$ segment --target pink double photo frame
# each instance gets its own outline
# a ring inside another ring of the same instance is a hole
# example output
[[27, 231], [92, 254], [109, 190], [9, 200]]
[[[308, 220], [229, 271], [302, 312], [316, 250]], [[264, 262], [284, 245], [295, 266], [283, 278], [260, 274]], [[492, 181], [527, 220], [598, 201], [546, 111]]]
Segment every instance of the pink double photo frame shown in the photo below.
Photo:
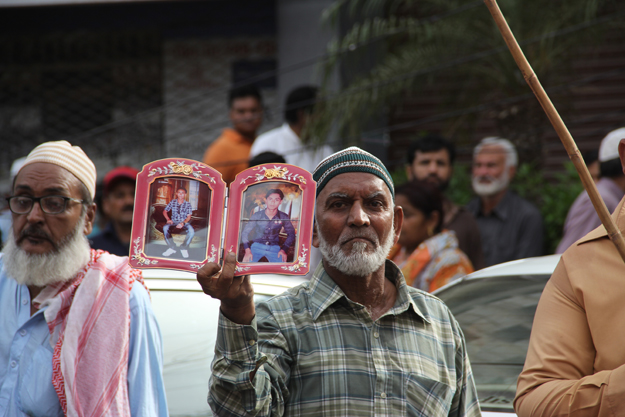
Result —
[[309, 271], [316, 184], [307, 170], [288, 164], [263, 164], [243, 170], [228, 187], [217, 170], [198, 161], [176, 158], [156, 160], [145, 165], [137, 177], [129, 264], [136, 268], [163, 268], [190, 271], [196, 271], [208, 262], [221, 263], [225, 253], [235, 252], [237, 260], [235, 275], [271, 273], [293, 275], [304, 275]]

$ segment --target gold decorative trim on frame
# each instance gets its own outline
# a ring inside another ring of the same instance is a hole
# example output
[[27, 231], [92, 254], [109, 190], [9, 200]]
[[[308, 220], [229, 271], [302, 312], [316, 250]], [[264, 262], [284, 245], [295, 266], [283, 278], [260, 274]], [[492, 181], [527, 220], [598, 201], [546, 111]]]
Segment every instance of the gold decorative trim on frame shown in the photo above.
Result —
[[216, 248], [214, 244], [212, 244], [211, 247], [211, 255], [207, 260], [207, 262], [212, 262], [214, 263], [216, 259], [216, 252], [217, 252]]
[[183, 161], [179, 161], [175, 162], [172, 161], [167, 165], [159, 167], [153, 168], [149, 171], [148, 177], [151, 177], [155, 175], [165, 175], [174, 174], [190, 176], [200, 179], [204, 176], [209, 178], [210, 182], [214, 184], [216, 183], [215, 179], [211, 175], [203, 173], [196, 169], [199, 169], [197, 163], [187, 164]]
[[256, 175], [247, 177], [242, 179], [240, 184], [245, 184], [247, 180], [251, 179], [255, 182], [259, 182], [265, 180], [278, 179], [282, 179], [295, 182], [299, 181], [299, 182], [306, 185], [306, 179], [302, 176], [296, 173], [290, 173], [288, 169], [284, 167], [274, 165], [273, 169], [265, 166], [260, 166], [252, 168], [255, 171], [260, 171]]
[[282, 266], [282, 269], [290, 271], [290, 272], [299, 271], [300, 268], [305, 267], [307, 266], [306, 259], [306, 255], [308, 250], [303, 243], [302, 246], [301, 254], [298, 258], [298, 263], [295, 264], [291, 266]]
[[135, 241], [133, 241], [134, 245], [133, 250], [133, 254], [130, 259], [137, 261], [138, 265], [150, 265], [157, 264], [159, 260], [152, 260], [148, 259], [144, 253], [140, 250], [141, 237], [138, 237]]

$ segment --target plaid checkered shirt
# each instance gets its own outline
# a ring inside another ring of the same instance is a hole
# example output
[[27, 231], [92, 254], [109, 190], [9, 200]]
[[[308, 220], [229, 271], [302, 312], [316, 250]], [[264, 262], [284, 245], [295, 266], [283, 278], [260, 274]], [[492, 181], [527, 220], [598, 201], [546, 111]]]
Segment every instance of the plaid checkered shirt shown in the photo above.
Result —
[[[320, 264], [310, 282], [293, 288], [257, 306], [256, 316], [251, 325], [237, 325], [220, 314], [219, 327], [208, 401], [215, 414], [221, 416], [255, 415], [260, 416], [428, 416], [480, 416], [476, 391], [463, 335], [458, 324], [444, 303], [432, 295], [407, 286], [401, 272], [390, 260], [386, 262], [386, 277], [396, 284], [398, 292], [395, 306], [374, 322], [365, 307], [348, 299]], [[258, 370], [253, 381], [248, 378], [257, 366]]]
[[175, 198], [174, 200], [170, 201], [166, 207], [164, 211], [171, 211], [171, 219], [175, 225], [183, 222], [188, 216], [192, 214], [193, 210], [191, 205], [188, 201], [184, 201], [181, 205]]

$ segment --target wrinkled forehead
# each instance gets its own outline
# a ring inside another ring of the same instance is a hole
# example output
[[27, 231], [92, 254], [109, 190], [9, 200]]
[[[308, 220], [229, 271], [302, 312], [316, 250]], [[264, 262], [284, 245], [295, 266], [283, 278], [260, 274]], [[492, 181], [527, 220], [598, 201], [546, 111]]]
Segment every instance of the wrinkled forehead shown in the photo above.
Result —
[[423, 151], [419, 150], [415, 151], [415, 161], [426, 159], [443, 159], [448, 163], [450, 158], [448, 150], [445, 148], [429, 151]]
[[488, 157], [490, 156], [499, 158], [500, 157], [506, 157], [506, 153], [505, 149], [501, 146], [497, 145], [484, 145], [480, 150], [477, 156], [484, 156]]
[[324, 202], [329, 198], [341, 196], [349, 198], [369, 198], [377, 196], [384, 196], [387, 200], [392, 201], [392, 195], [388, 187], [384, 181], [376, 175], [364, 172], [350, 172], [337, 175], [328, 181], [326, 185], [317, 198], [318, 202]]
[[22, 191], [45, 192], [57, 192], [70, 195], [78, 192], [81, 185], [80, 180], [73, 174], [67, 170], [57, 165], [43, 162], [38, 162], [24, 166], [15, 177], [13, 187], [14, 192]]
[[124, 190], [128, 187], [134, 189], [136, 185], [135, 181], [127, 177], [120, 177], [110, 181], [110, 182], [105, 189], [105, 196], [113, 194], [119, 190]]

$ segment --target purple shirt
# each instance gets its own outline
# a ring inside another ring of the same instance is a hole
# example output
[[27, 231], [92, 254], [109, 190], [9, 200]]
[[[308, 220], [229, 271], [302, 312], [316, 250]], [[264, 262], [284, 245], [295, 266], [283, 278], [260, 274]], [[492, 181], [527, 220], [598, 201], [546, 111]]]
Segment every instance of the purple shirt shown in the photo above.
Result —
[[[571, 245], [591, 231], [602, 224], [586, 191], [583, 191], [576, 199], [572, 205], [567, 215], [564, 226], [564, 230], [562, 239], [557, 248], [555, 253], [562, 253]], [[614, 211], [625, 194], [615, 182], [609, 178], [604, 177], [599, 180], [596, 185], [598, 191], [606, 205], [610, 214]]]

